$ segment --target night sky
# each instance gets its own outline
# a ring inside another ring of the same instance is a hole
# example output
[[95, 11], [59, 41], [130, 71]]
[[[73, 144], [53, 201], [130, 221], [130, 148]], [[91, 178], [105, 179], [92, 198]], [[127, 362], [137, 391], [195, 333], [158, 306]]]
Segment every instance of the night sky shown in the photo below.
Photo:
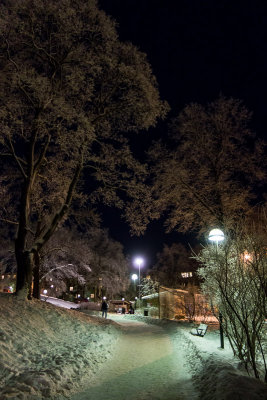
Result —
[[[248, 109], [253, 112], [252, 127], [260, 136], [267, 137], [265, 117], [267, 108], [267, 1], [179, 0], [99, 0], [99, 7], [117, 21], [119, 36], [122, 41], [130, 41], [146, 54], [158, 81], [161, 97], [170, 104], [171, 110], [169, 117], [176, 115], [189, 103], [198, 102], [203, 104], [213, 101], [221, 94], [228, 97], [233, 97], [243, 100]], [[163, 243], [170, 244], [175, 241], [194, 244], [196, 239], [192, 234], [185, 237], [176, 233], [165, 235], [163, 221], [151, 224], [143, 238], [130, 237], [128, 226], [121, 221], [118, 211], [109, 210], [103, 212], [104, 224], [109, 228], [111, 236], [122, 243], [128, 255], [143, 254], [147, 259], [147, 268], [154, 262], [156, 253], [162, 250]], [[158, 127], [138, 136], [133, 144], [134, 151], [138, 149], [138, 156], [142, 156], [153, 139], [166, 134], [166, 123], [161, 123]]]

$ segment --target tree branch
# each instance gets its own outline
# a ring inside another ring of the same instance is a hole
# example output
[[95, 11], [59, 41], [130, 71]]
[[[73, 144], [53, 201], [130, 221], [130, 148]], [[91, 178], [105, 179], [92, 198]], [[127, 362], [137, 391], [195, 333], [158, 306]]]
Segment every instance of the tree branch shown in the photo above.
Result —
[[0, 218], [0, 220], [14, 225], [19, 225], [19, 223], [18, 222], [3, 218]]

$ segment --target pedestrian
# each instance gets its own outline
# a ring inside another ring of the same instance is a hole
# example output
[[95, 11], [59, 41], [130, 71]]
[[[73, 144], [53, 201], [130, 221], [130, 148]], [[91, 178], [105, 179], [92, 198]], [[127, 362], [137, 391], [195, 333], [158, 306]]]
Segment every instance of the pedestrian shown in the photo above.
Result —
[[107, 318], [108, 303], [107, 305], [107, 303], [104, 299], [101, 306], [102, 316], [103, 317]]

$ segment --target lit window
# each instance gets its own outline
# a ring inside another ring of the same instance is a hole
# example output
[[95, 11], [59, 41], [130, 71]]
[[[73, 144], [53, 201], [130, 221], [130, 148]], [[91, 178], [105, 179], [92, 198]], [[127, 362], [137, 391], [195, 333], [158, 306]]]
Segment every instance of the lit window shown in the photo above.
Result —
[[186, 278], [194, 276], [193, 275], [193, 273], [191, 272], [182, 272], [181, 274], [182, 278]]

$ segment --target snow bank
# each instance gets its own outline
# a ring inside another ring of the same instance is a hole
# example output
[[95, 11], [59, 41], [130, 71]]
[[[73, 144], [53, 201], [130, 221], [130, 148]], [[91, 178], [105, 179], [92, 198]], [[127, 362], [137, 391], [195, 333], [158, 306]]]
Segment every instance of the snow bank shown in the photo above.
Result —
[[249, 376], [238, 359], [234, 357], [229, 343], [226, 337], [224, 339], [225, 344], [224, 349], [220, 349], [220, 338], [218, 330], [208, 330], [204, 338], [190, 335], [190, 328], [182, 328], [183, 337], [187, 347], [186, 356], [188, 363], [192, 372], [193, 380], [200, 394], [201, 400], [267, 400], [267, 386], [262, 382], [254, 378]]
[[[187, 364], [186, 366], [200, 395], [200, 400], [267, 400], [267, 386], [262, 382], [254, 378], [249, 376], [240, 363], [238, 359], [234, 357], [229, 343], [226, 337], [224, 339], [224, 349], [220, 349], [220, 338], [219, 331], [216, 327], [210, 326], [205, 336], [201, 337], [191, 335], [190, 331], [194, 325], [187, 322], [163, 320], [140, 316], [134, 316], [134, 318], [149, 323], [157, 324], [165, 328], [169, 333], [174, 343], [183, 340], [184, 346], [181, 356], [185, 357]], [[130, 318], [133, 316], [125, 316], [125, 318]]]
[[38, 300], [26, 301], [18, 300], [15, 296], [8, 294], [0, 294], [0, 344], [1, 348], [0, 359], [0, 400], [13, 399], [23, 400], [30, 399], [58, 399], [60, 395], [66, 395], [69, 391], [76, 390], [83, 378], [87, 379], [98, 371], [101, 364], [105, 362], [115, 348], [114, 344], [120, 333], [120, 330], [116, 323], [99, 318], [86, 315], [74, 310], [66, 310]]

